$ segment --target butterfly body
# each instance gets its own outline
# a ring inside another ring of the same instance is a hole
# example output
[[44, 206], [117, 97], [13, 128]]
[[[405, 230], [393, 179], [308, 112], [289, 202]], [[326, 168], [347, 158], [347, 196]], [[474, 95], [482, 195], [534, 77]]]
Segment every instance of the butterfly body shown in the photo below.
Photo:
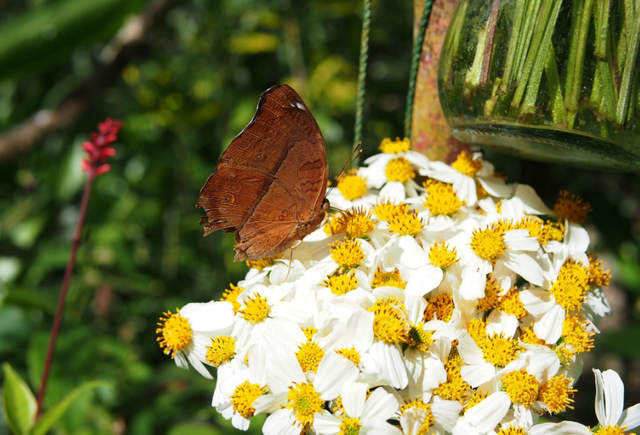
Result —
[[235, 261], [254, 260], [275, 255], [289, 248], [320, 226], [330, 205], [325, 198], [328, 173], [324, 140], [315, 120], [305, 104], [295, 91], [287, 85], [277, 85], [262, 93], [254, 118], [231, 143], [220, 158], [215, 171], [202, 187], [197, 205], [205, 210], [206, 216], [201, 219], [206, 235], [221, 229], [228, 233], [236, 233]]

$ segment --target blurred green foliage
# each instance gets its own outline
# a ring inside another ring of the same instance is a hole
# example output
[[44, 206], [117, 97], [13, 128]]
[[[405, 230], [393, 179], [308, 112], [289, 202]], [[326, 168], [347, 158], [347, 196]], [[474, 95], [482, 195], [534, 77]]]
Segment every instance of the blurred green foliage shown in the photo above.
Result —
[[[124, 121], [111, 171], [95, 182], [46, 398], [48, 409], [85, 381], [106, 380], [113, 388], [100, 388], [81, 394], [54, 429], [56, 433], [223, 434], [233, 430], [209, 405], [215, 384], [192, 371], [179, 370], [156, 344], [155, 323], [164, 310], [218, 298], [229, 282], [237, 282], [247, 270], [245, 264], [233, 262], [233, 236], [216, 233], [204, 239], [198, 222], [202, 212], [194, 207], [201, 186], [213, 170], [221, 151], [252, 117], [260, 93], [276, 83], [288, 82], [300, 93], [314, 113], [325, 136], [331, 173], [334, 177], [349, 155], [353, 132], [357, 65], [361, 24], [361, 2], [326, 0], [292, 1], [286, 0], [196, 0], [180, 2], [148, 37], [148, 43], [124, 68], [116, 85], [108, 86], [74, 126], [52, 134], [30, 151], [0, 164], [0, 360], [9, 362], [35, 392], [39, 387], [47, 341], [76, 222], [85, 175], [80, 171], [81, 144], [103, 119], [110, 116]], [[22, 34], [19, 62], [11, 38], [0, 41], [0, 135], [40, 110], [54, 107], [93, 72], [106, 44], [128, 13], [140, 10], [140, 2], [67, 0], [0, 0], [0, 35]], [[551, 166], [490, 154], [489, 159], [512, 180], [532, 184], [549, 205], [563, 186], [591, 201], [594, 209], [588, 228], [603, 230], [594, 246], [604, 254], [620, 285], [630, 292], [631, 305], [640, 293], [638, 179], [635, 175], [603, 174]], [[412, 2], [379, 2], [374, 3], [363, 140], [365, 155], [373, 154], [381, 138], [402, 134], [412, 35]], [[61, 25], [56, 38], [37, 22], [43, 15]], [[105, 8], [96, 22], [94, 14], [99, 5], [121, 5], [109, 12]], [[629, 337], [617, 337], [618, 346], [606, 350], [617, 353]], [[0, 434], [9, 431], [4, 415], [0, 414]], [[260, 421], [249, 430], [259, 434]]]

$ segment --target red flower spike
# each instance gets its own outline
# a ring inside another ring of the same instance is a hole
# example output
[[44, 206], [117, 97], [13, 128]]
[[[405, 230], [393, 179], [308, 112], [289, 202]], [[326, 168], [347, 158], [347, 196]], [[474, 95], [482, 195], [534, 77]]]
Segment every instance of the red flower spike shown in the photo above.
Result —
[[108, 158], [116, 155], [116, 150], [109, 145], [117, 140], [118, 133], [122, 125], [121, 121], [108, 118], [103, 122], [98, 124], [98, 128], [99, 132], [94, 132], [90, 134], [91, 140], [83, 143], [82, 148], [87, 154], [87, 159], [82, 161], [82, 169], [91, 176], [97, 176], [109, 171], [111, 166], [104, 164], [98, 167], [98, 164], [106, 162]]

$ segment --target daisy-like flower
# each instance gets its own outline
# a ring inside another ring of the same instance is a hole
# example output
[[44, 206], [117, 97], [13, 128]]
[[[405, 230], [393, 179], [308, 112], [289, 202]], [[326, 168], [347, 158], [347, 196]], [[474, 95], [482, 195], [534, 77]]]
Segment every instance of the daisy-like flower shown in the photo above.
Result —
[[206, 357], [207, 349], [212, 337], [229, 334], [235, 324], [235, 320], [232, 304], [227, 302], [210, 302], [208, 303], [189, 303], [181, 309], [176, 309], [176, 313], [166, 312], [160, 319], [156, 332], [159, 336], [157, 340], [165, 354], [170, 354], [175, 361], [177, 366], [188, 370], [189, 363], [202, 375], [207, 378], [212, 379], [211, 375], [203, 363], [210, 364]]
[[398, 418], [404, 433], [409, 434], [420, 434], [427, 433], [439, 435], [443, 435], [450, 432], [453, 428], [456, 422], [462, 406], [459, 402], [446, 400], [442, 401], [425, 401], [420, 398], [408, 399], [401, 407]]
[[340, 397], [341, 405], [333, 414], [326, 413], [315, 417], [314, 426], [317, 433], [323, 435], [331, 435], [356, 433], [364, 435], [369, 434], [392, 435], [402, 433], [399, 429], [387, 422], [395, 415], [399, 408], [399, 403], [395, 396], [389, 393], [382, 388], [377, 388], [370, 392], [366, 383], [354, 382], [355, 383], [344, 383]]
[[367, 174], [363, 168], [358, 170], [352, 170], [347, 173], [340, 176], [337, 181], [337, 186], [334, 188], [330, 188], [327, 197], [333, 207], [342, 210], [348, 210], [355, 207], [360, 207], [371, 208], [375, 203], [377, 196], [371, 192], [366, 178]]

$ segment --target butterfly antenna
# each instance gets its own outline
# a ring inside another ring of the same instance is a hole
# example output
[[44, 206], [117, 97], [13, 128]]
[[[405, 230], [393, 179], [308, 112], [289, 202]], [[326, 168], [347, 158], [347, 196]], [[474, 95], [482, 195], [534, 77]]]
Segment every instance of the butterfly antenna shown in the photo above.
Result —
[[331, 191], [336, 187], [339, 180], [351, 167], [355, 161], [359, 158], [362, 153], [362, 142], [359, 142], [344, 165], [339, 174], [336, 178], [336, 184], [332, 185], [327, 193], [327, 197]]
[[284, 281], [286, 282], [290, 274], [292, 267], [293, 248], [294, 247], [290, 248], [289, 264], [287, 274], [285, 277]]

